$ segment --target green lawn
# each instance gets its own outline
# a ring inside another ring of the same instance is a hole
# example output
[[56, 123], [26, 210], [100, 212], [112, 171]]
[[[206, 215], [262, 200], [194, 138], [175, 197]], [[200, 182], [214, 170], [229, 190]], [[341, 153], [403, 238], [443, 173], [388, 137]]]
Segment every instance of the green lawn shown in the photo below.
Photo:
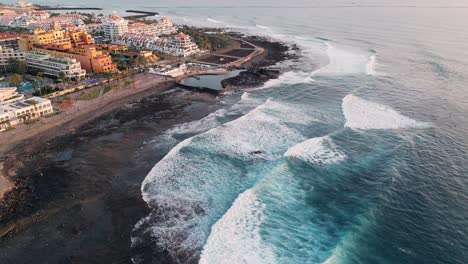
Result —
[[79, 99], [82, 100], [92, 100], [96, 99], [99, 95], [100, 93], [100, 89], [97, 90], [90, 93], [85, 93], [80, 95]]

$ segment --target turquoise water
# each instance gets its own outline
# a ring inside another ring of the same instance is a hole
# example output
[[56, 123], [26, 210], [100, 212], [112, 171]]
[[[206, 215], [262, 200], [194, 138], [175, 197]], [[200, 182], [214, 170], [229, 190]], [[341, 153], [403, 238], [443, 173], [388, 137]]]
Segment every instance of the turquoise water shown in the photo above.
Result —
[[235, 70], [222, 75], [201, 75], [194, 77], [190, 77], [185, 79], [181, 81], [181, 84], [193, 87], [203, 88], [207, 88], [215, 90], [221, 90], [224, 88], [221, 82], [225, 79], [231, 78], [237, 76], [243, 70]]
[[19, 88], [17, 89], [20, 91], [29, 91], [33, 90], [32, 83], [27, 85], [26, 85]]
[[[410, 6], [406, 1], [327, 1], [240, 1], [150, 2], [142, 0], [130, 3], [122, 1], [103, 3], [109, 11], [142, 8], [170, 16], [180, 23], [221, 27], [269, 37], [296, 44], [301, 48], [300, 59], [280, 64], [285, 74], [261, 87], [248, 90], [239, 98], [228, 94], [225, 101], [236, 100], [201, 120], [177, 126], [154, 140], [154, 144], [166, 144], [173, 149], [153, 169], [142, 184], [142, 194], [152, 212], [136, 224], [132, 239], [133, 247], [150, 246], [156, 253], [165, 250], [179, 263], [467, 263], [468, 257], [468, 87], [468, 58], [467, 41], [468, 8], [465, 1], [413, 1]], [[135, 254], [134, 263], [159, 263], [152, 256]]]

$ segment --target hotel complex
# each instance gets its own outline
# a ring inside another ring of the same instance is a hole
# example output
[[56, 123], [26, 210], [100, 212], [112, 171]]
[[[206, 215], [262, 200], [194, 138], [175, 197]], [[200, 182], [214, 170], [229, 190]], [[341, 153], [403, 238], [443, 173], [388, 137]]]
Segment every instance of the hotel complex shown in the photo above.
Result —
[[12, 34], [0, 34], [0, 72], [10, 70], [10, 60], [13, 59], [20, 60], [24, 60], [24, 53], [20, 51], [18, 46], [18, 42], [20, 35]]
[[110, 55], [105, 50], [98, 50], [92, 35], [82, 30], [68, 32], [61, 30], [43, 31], [45, 30], [36, 30], [30, 35], [22, 36], [19, 41], [20, 49], [24, 51], [32, 51], [49, 54], [54, 57], [65, 59], [70, 59], [78, 61], [85, 70], [89, 73], [94, 72], [98, 73], [107, 72], [113, 72], [117, 70], [117, 65], [113, 63]]
[[47, 53], [33, 52], [27, 52], [26, 55], [26, 61], [29, 68], [37, 70], [38, 72], [42, 72], [46, 75], [53, 77], [60, 78], [62, 75], [66, 78], [74, 78], [78, 79], [85, 76], [86, 71], [81, 68], [81, 63], [74, 59], [62, 58], [53, 57]]
[[16, 87], [7, 87], [5, 88], [0, 88], [0, 106], [3, 105], [11, 104], [24, 100], [24, 95], [18, 93]]
[[0, 88], [0, 132], [21, 123], [29, 121], [35, 120], [46, 115], [49, 115], [53, 113], [52, 105], [50, 100], [39, 97], [34, 97], [27, 99], [25, 99], [17, 94], [15, 87], [9, 88]]
[[180, 33], [173, 37], [160, 37], [151, 35], [130, 33], [126, 33], [118, 37], [116, 43], [121, 45], [125, 45], [134, 50], [149, 50], [153, 51], [157, 53], [166, 54], [179, 57], [189, 57], [200, 53], [201, 52], [197, 45], [191, 40], [190, 36]]
[[109, 39], [113, 41], [115, 40], [117, 36], [126, 33], [128, 30], [128, 21], [124, 19], [121, 17], [113, 15], [114, 16], [110, 16], [103, 21], [103, 28], [105, 36]]
[[[142, 22], [130, 21], [115, 15], [73, 14], [55, 14], [51, 16], [48, 12], [35, 10], [32, 5], [23, 3], [18, 6], [0, 6], [0, 27], [17, 27], [25, 29], [30, 33], [14, 34], [8, 34], [0, 33], [0, 71], [7, 72], [15, 72], [16, 76], [11, 75], [10, 83], [15, 77], [15, 83], [24, 85], [22, 78], [32, 78], [24, 75], [26, 68], [31, 76], [42, 72], [44, 76], [56, 79], [67, 79], [78, 80], [83, 78], [88, 73], [99, 73], [118, 72], [117, 61], [122, 69], [128, 69], [129, 64], [136, 63], [141, 71], [141, 62], [148, 64], [156, 63], [162, 57], [167, 59], [169, 65], [177, 62], [178, 58], [185, 58], [201, 54], [199, 47], [192, 40], [190, 36], [179, 32], [178, 27], [168, 18], [160, 18], [155, 20]], [[2, 87], [0, 91], [0, 131], [6, 130], [18, 124], [27, 122], [53, 113], [51, 101], [40, 97], [31, 97], [34, 91], [18, 91], [16, 87]], [[50, 88], [58, 88], [52, 84]], [[92, 34], [97, 35], [96, 40]], [[0, 80], [5, 79], [0, 76]]]

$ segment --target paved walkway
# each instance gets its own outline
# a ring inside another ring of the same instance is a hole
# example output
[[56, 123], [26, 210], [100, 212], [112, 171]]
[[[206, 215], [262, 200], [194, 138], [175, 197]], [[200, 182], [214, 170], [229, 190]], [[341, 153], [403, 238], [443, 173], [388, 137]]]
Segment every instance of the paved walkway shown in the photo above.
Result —
[[[128, 102], [137, 99], [132, 95], [137, 95], [147, 90], [159, 90], [164, 89], [165, 85], [176, 81], [165, 77], [149, 74], [137, 74], [134, 79], [136, 84], [131, 84], [126, 88], [114, 89], [103, 96], [92, 100], [82, 100], [72, 99], [73, 105], [71, 108], [64, 110], [59, 114], [47, 118], [43, 118], [33, 124], [27, 125], [21, 124], [16, 126], [14, 130], [0, 132], [0, 153], [7, 150], [15, 144], [25, 139], [30, 138], [47, 131], [52, 135], [57, 135], [64, 134], [87, 122], [96, 118], [103, 114]], [[55, 129], [53, 128], [66, 124], [67, 131], [50, 131]], [[76, 98], [79, 92], [69, 97]], [[116, 86], [112, 82], [110, 86]], [[130, 77], [128, 80], [132, 80]], [[84, 92], [88, 92], [86, 89]], [[54, 99], [59, 100], [60, 98]]]

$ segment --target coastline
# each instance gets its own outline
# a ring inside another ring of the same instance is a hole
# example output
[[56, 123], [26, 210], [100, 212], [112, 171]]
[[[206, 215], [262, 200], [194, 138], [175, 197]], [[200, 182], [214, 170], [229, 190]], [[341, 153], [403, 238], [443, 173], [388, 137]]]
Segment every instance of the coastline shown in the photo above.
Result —
[[[170, 148], [150, 145], [151, 140], [175, 125], [200, 119], [219, 108], [219, 98], [211, 94], [176, 89], [170, 93], [163, 92], [176, 86], [175, 80], [143, 73], [137, 77], [136, 90], [128, 88], [118, 91], [116, 95], [107, 97], [100, 101], [78, 101], [75, 107], [57, 116], [63, 118], [52, 125], [43, 127], [40, 131], [31, 129], [42, 124], [34, 124], [20, 136], [20, 129], [0, 136], [0, 140], [8, 140], [9, 144], [1, 145], [0, 151], [4, 166], [3, 171], [13, 186], [3, 198], [0, 207], [0, 257], [13, 263], [27, 263], [33, 261], [77, 262], [85, 261], [82, 256], [91, 256], [100, 263], [121, 262], [127, 263], [137, 250], [130, 247], [130, 237], [135, 223], [147, 214], [147, 206], [141, 198], [140, 187], [141, 183], [153, 166], [166, 155]], [[279, 62], [290, 58], [283, 49], [276, 50], [273, 44], [262, 57], [244, 66], [251, 70], [274, 65]], [[164, 263], [172, 263], [171, 258], [162, 250], [156, 257]], [[149, 82], [145, 78], [163, 78], [157, 84]], [[26, 251], [32, 253], [27, 256], [19, 254]], [[31, 241], [25, 242], [28, 237], [35, 237]], [[55, 237], [43, 236], [47, 232]], [[45, 250], [51, 254], [42, 255]]]
[[[9, 142], [0, 146], [0, 153], [9, 151], [22, 141], [27, 140], [37, 135], [42, 134], [40, 138], [42, 143], [54, 137], [70, 132], [74, 129], [87, 122], [119, 107], [128, 102], [138, 100], [148, 95], [161, 92], [171, 87], [175, 84], [174, 80], [165, 78], [160, 76], [145, 74], [137, 74], [135, 80], [135, 88], [129, 87], [125, 89], [114, 89], [108, 94], [97, 99], [87, 101], [76, 98], [73, 100], [73, 107], [66, 109], [61, 113], [48, 118], [44, 118], [38, 122], [28, 126], [25, 125], [19, 126], [14, 130], [0, 133], [0, 142]], [[62, 125], [60, 132], [55, 129], [54, 133], [49, 133], [55, 128]], [[54, 107], [58, 106], [57, 100], [61, 97], [53, 99]], [[86, 90], [88, 92], [102, 87], [96, 87]], [[75, 93], [75, 97], [79, 94]]]

